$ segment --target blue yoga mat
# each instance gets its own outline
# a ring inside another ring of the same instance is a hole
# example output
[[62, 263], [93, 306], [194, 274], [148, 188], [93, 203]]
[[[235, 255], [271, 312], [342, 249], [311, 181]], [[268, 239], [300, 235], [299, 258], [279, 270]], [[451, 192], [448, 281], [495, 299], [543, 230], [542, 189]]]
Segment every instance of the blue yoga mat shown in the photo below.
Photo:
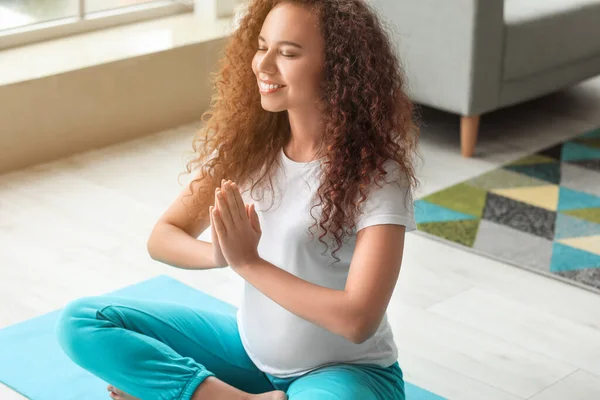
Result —
[[[107, 383], [73, 363], [62, 351], [55, 337], [55, 323], [60, 310], [52, 312], [0, 330], [0, 381], [31, 400], [105, 400], [109, 397], [106, 389]], [[235, 313], [236, 307], [206, 294], [166, 275], [162, 275], [121, 289], [109, 294], [140, 299], [167, 301], [191, 306], [201, 304], [218, 311]], [[444, 400], [443, 398], [410, 384], [406, 383], [407, 400]]]

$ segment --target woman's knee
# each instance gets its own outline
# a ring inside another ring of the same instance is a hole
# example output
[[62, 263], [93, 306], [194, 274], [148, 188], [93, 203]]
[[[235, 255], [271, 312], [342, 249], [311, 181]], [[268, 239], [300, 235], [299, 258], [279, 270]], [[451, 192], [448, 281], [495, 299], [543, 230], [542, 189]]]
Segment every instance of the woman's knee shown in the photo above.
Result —
[[95, 329], [97, 324], [96, 313], [101, 303], [101, 298], [94, 296], [83, 297], [67, 303], [59, 313], [55, 327], [55, 335], [60, 345], [67, 354], [72, 357], [79, 353], [80, 348], [85, 346], [85, 341], [89, 340], [90, 330]]

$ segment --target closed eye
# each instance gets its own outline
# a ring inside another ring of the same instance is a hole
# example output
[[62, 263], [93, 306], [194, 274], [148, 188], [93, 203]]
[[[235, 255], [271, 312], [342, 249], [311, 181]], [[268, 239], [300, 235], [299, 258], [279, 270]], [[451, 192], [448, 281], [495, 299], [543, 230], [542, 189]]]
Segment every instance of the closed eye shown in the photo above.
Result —
[[[285, 57], [290, 58], [294, 58], [295, 56], [296, 55], [282, 54]], [[266, 49], [264, 49], [258, 48], [257, 51], [266, 51]]]

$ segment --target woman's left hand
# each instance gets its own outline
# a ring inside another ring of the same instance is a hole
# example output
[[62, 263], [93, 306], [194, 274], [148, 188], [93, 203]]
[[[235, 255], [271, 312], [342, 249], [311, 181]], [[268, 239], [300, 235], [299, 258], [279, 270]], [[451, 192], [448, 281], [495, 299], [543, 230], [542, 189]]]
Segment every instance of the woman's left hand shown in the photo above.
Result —
[[222, 181], [221, 188], [216, 188], [217, 196], [217, 207], [212, 209], [214, 223], [223, 255], [232, 268], [240, 268], [248, 265], [260, 259], [258, 252], [258, 246], [260, 238], [262, 234], [258, 217], [253, 204], [247, 207], [244, 203], [238, 188], [236, 184], [230, 181]]

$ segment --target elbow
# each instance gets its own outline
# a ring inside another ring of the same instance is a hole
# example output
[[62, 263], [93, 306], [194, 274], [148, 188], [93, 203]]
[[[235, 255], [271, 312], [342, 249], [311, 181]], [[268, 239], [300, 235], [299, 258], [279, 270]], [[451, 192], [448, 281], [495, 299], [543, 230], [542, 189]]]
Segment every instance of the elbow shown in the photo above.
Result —
[[150, 236], [147, 241], [146, 245], [147, 251], [149, 255], [152, 259], [156, 259], [155, 258], [153, 254], [153, 247], [152, 236]]
[[362, 318], [358, 318], [357, 321], [352, 324], [347, 336], [348, 340], [355, 344], [361, 344], [365, 342], [372, 337], [375, 333], [377, 329], [373, 329], [372, 324], [364, 317]]
[[149, 236], [147, 240], [146, 245], [147, 251], [150, 257], [154, 260], [156, 260], [156, 235], [157, 237], [156, 227], [155, 227]]

